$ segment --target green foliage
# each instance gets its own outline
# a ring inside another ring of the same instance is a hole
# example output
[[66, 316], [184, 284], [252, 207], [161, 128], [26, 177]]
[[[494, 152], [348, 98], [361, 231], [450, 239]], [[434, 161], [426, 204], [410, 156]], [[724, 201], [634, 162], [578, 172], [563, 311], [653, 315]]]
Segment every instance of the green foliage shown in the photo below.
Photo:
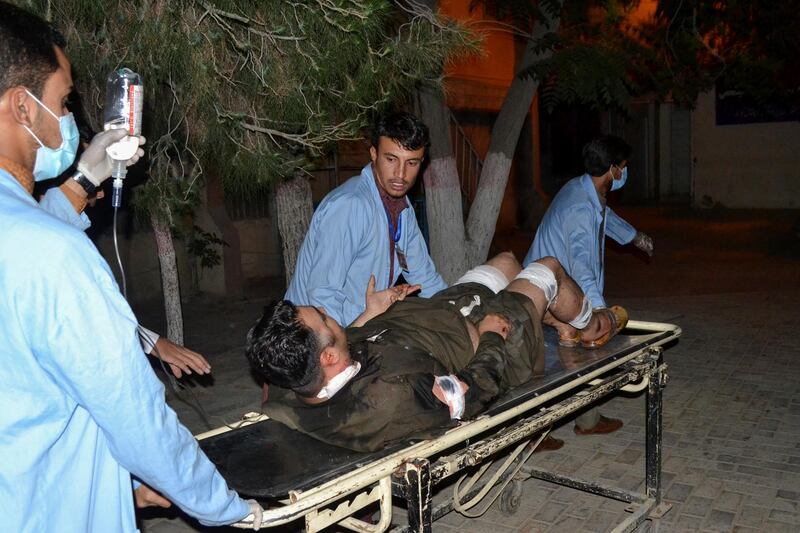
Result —
[[558, 30], [547, 32], [531, 44], [540, 58], [531, 64], [521, 66], [518, 75], [539, 80], [539, 95], [544, 108], [551, 110], [559, 104], [577, 103], [603, 109], [614, 107], [625, 111], [631, 98], [640, 88], [639, 75], [631, 61], [632, 56], [645, 52], [631, 37], [631, 29], [625, 26], [625, 18], [630, 8], [636, 4], [636, 0], [578, 1], [559, 2], [552, 0], [534, 2], [529, 0], [482, 0], [485, 6], [492, 15], [513, 24], [524, 33], [530, 34], [536, 22], [546, 15], [559, 21]]
[[571, 46], [561, 48], [549, 58], [536, 63], [524, 71], [523, 75], [531, 75], [543, 81], [540, 87], [540, 99], [545, 108], [550, 111], [560, 103], [578, 103], [597, 108], [625, 107], [630, 97], [630, 82], [626, 77], [626, 64], [622, 58], [606, 48], [586, 43], [577, 43]]
[[[548, 33], [534, 44], [538, 53], [549, 52], [542, 60], [523, 68], [521, 75], [534, 77], [540, 81], [540, 96], [544, 105], [550, 109], [560, 103], [579, 103], [597, 108], [615, 107], [625, 110], [632, 96], [648, 93], [683, 104], [692, 105], [700, 92], [707, 91], [719, 83], [727, 89], [744, 92], [758, 103], [765, 104], [775, 98], [800, 106], [800, 72], [795, 65], [800, 52], [800, 35], [795, 28], [800, 1], [738, 0], [723, 2], [716, 0], [658, 0], [655, 19], [631, 24], [628, 14], [640, 4], [639, 0], [583, 0], [563, 2], [558, 33]], [[555, 0], [473, 0], [472, 5], [482, 4], [493, 16], [511, 23], [523, 32], [531, 32], [535, 20], [541, 20], [543, 13], [552, 13]]]
[[100, 129], [106, 74], [123, 65], [141, 73], [145, 82], [144, 134], [148, 139], [149, 180], [135, 192], [135, 205], [173, 224], [192, 210], [198, 199], [198, 183], [205, 171], [223, 176], [226, 186], [238, 191], [274, 182], [312, 164], [331, 149], [338, 140], [357, 138], [374, 114], [405, 99], [418, 84], [436, 80], [449, 53], [468, 44], [467, 34], [458, 27], [421, 12], [414, 2], [377, 0], [61, 0], [56, 2], [38, 0], [19, 3], [50, 18], [66, 36], [76, 82], [94, 130]]
[[776, 99], [800, 105], [800, 70], [795, 66], [800, 52], [800, 35], [797, 31], [797, 15], [800, 10], [800, 0], [775, 2], [769, 0], [693, 1], [660, 0], [657, 21], [643, 36], [658, 49], [658, 64], [679, 82], [674, 84], [674, 97], [679, 100], [693, 101], [699, 89], [706, 90], [718, 83], [727, 89], [744, 92], [760, 104]]
[[193, 231], [188, 235], [187, 250], [190, 254], [199, 259], [201, 268], [212, 268], [217, 265], [221, 264], [221, 256], [214, 246], [229, 246], [228, 243], [218, 237], [214, 233], [207, 232], [194, 224]]

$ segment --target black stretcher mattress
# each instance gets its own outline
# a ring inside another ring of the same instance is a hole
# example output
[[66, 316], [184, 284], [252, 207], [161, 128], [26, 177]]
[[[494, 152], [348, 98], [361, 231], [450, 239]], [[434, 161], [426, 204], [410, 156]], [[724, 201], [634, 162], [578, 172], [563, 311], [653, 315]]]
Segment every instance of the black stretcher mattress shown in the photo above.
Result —
[[[245, 496], [272, 499], [285, 497], [291, 490], [307, 490], [408, 446], [411, 441], [401, 443], [378, 452], [366, 453], [353, 451], [323, 443], [272, 420], [266, 420], [199, 441], [201, 448], [217, 466], [231, 488]], [[556, 331], [545, 327], [545, 375], [511, 391], [495, 402], [486, 412], [491, 416], [535, 397], [633, 352], [672, 336], [672, 332], [635, 331], [628, 328], [600, 349], [565, 348], [558, 345]]]

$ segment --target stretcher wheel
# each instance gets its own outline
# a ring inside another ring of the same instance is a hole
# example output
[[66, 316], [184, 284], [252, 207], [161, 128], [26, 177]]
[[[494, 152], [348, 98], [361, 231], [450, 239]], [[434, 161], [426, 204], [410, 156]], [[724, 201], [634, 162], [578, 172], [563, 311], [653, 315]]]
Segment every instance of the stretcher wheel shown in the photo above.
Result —
[[522, 481], [514, 479], [504, 488], [500, 498], [499, 504], [501, 512], [506, 515], [512, 515], [518, 511], [520, 504], [523, 490]]

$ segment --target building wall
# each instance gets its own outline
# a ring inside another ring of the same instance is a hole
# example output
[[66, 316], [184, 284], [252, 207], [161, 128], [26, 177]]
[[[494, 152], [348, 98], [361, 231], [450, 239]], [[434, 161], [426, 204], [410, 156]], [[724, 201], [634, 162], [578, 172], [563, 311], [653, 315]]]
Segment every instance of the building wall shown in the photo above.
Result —
[[697, 106], [692, 115], [694, 176], [693, 191], [693, 203], [697, 206], [710, 206], [718, 204], [732, 208], [800, 208], [800, 122], [780, 122], [717, 126], [715, 122], [715, 95], [713, 91], [700, 96]]
[[[479, 4], [466, 0], [441, 0], [438, 7], [442, 13], [468, 25], [481, 34], [482, 40], [478, 54], [459, 59], [447, 66], [445, 90], [447, 103], [474, 149], [482, 160], [486, 158], [491, 140], [492, 128], [515, 75], [516, 60], [523, 50], [524, 42], [515, 39], [513, 34], [495, 22], [488, 22], [490, 18]], [[531, 189], [534, 185], [534, 170], [530, 160], [534, 146], [531, 132], [523, 132], [520, 137], [525, 144], [517, 149], [498, 216], [496, 233], [506, 233], [516, 231], [520, 226], [520, 209], [531, 209], [530, 205], [519, 206], [519, 201], [526, 201], [528, 197], [518, 198], [517, 191]], [[474, 196], [474, 185], [469, 185], [470, 197]], [[526, 122], [526, 128], [531, 129], [530, 123]]]
[[[134, 231], [127, 235], [120, 233], [119, 238], [120, 256], [125, 269], [128, 297], [131, 302], [148, 302], [162, 299], [160, 266], [154, 237], [152, 231]], [[281, 250], [276, 231], [271, 218], [239, 220], [233, 222], [239, 235], [243, 280], [245, 284], [255, 283], [266, 278], [281, 276], [283, 272]], [[174, 238], [182, 298], [187, 299], [198, 291], [225, 296], [224, 263], [209, 269], [201, 268], [198, 261], [187, 253], [184, 241]], [[111, 232], [105, 232], [96, 239], [95, 244], [110, 266], [118, 283], [122, 288]], [[204, 221], [203, 229], [219, 236], [219, 231], [200, 210], [198, 220]], [[217, 251], [222, 256], [223, 249], [217, 245]]]
[[[129, 302], [146, 302], [162, 299], [160, 266], [154, 237], [152, 231], [136, 231], [126, 235], [120, 232], [118, 239], [120, 257], [125, 271], [125, 277], [127, 285], [127, 294]], [[191, 265], [182, 241], [176, 240], [176, 260], [178, 265], [179, 277], [182, 290], [182, 299], [192, 295], [192, 282]], [[122, 284], [113, 241], [113, 235], [109, 230], [95, 240], [95, 244], [100, 253], [109, 265], [122, 291]]]
[[[478, 83], [475, 88], [482, 93], [486, 91], [485, 85], [500, 87], [503, 94], [513, 78], [515, 73], [516, 44], [512, 33], [508, 31], [498, 31], [498, 26], [480, 25], [479, 21], [485, 21], [489, 18], [480, 5], [476, 5], [471, 9], [473, 2], [462, 0], [440, 0], [439, 5], [440, 12], [463, 23], [473, 25], [470, 27], [479, 31], [482, 37], [481, 49], [478, 54], [464, 58], [448, 66], [446, 74], [448, 78], [456, 79], [465, 84], [463, 88], [448, 95], [458, 99], [464, 98], [464, 106], [455, 107], [471, 107], [466, 103], [471, 101], [463, 93], [468, 90], [470, 80]], [[480, 106], [485, 105], [479, 101], [474, 103]]]
[[249, 281], [282, 275], [282, 260], [280, 244], [277, 239], [277, 229], [273, 227], [273, 219], [255, 219], [253, 220], [240, 220], [233, 222], [239, 233], [241, 251], [242, 269], [245, 280]]
[[658, 123], [657, 142], [655, 148], [657, 152], [659, 185], [658, 198], [662, 200], [674, 202], [687, 203], [691, 197], [692, 183], [692, 139], [691, 118], [692, 112], [689, 108], [678, 106], [672, 103], [660, 103], [658, 107]]

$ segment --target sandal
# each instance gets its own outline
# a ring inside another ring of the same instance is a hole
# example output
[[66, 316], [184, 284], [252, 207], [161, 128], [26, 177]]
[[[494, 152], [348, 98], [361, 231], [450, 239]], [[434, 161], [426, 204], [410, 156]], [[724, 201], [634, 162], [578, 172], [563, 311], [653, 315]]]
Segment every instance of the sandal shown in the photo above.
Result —
[[574, 336], [570, 336], [567, 334], [562, 334], [559, 330], [559, 337], [558, 342], [559, 346], [570, 348], [577, 347], [581, 341], [580, 330], [575, 330]]
[[623, 307], [617, 306], [612, 306], [612, 307], [598, 311], [608, 313], [610, 316], [610, 320], [613, 326], [607, 333], [596, 339], [589, 341], [585, 341], [581, 340], [581, 347], [588, 349], [595, 349], [604, 345], [620, 332], [626, 325], [628, 321], [628, 316], [627, 312]]

